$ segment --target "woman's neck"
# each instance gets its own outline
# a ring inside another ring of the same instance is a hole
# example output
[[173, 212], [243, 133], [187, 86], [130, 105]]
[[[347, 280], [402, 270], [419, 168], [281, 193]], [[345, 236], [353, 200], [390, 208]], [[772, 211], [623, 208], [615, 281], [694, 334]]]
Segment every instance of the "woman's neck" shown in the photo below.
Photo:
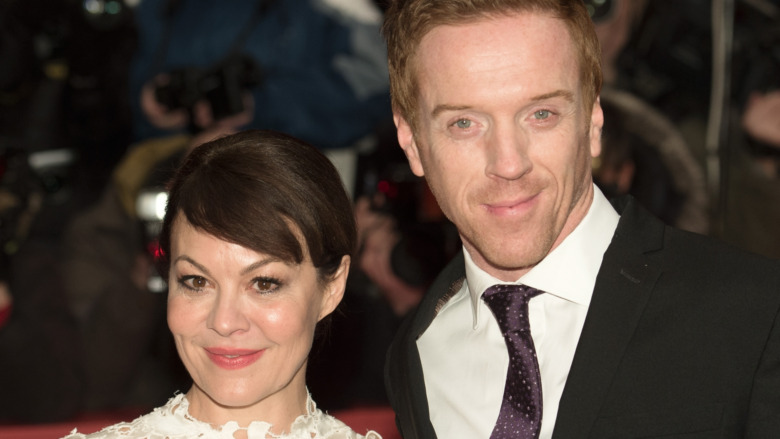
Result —
[[[266, 422], [272, 425], [271, 431], [274, 435], [289, 432], [290, 427], [297, 417], [307, 413], [308, 409], [306, 406], [308, 395], [305, 384], [297, 385], [291, 383], [284, 388], [248, 405], [237, 407], [221, 404], [213, 399], [195, 384], [186, 395], [189, 405], [189, 414], [199, 421], [208, 423], [217, 428], [231, 421], [236, 421], [241, 428], [247, 428], [251, 422], [258, 421]], [[246, 438], [246, 431], [236, 432], [236, 439]]]

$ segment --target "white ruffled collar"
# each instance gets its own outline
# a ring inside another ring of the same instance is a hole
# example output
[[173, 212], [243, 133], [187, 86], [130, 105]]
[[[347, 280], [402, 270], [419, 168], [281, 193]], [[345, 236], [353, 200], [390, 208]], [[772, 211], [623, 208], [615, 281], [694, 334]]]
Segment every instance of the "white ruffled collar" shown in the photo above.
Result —
[[[235, 420], [216, 428], [210, 424], [197, 420], [189, 414], [189, 402], [184, 394], [176, 394], [163, 406], [157, 408], [152, 412], [129, 422], [115, 424], [86, 437], [94, 439], [103, 439], [127, 437], [156, 439], [161, 438], [171, 439], [197, 437], [219, 439], [235, 439], [234, 433], [240, 430], [246, 430], [248, 439], [362, 439], [363, 436], [356, 434], [344, 423], [318, 409], [310, 394], [307, 399], [307, 413], [296, 418], [292, 424], [289, 432], [279, 435], [271, 433], [272, 424], [262, 421], [254, 421], [247, 427], [241, 428]], [[369, 431], [365, 437], [367, 439], [382, 439], [376, 432]], [[75, 438], [85, 437], [74, 431], [68, 438]]]

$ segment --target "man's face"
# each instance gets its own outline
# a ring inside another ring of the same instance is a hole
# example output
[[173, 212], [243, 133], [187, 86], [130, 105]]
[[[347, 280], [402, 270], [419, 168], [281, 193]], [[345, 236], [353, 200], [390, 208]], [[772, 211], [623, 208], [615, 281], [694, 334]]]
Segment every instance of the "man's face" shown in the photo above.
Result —
[[424, 37], [416, 55], [416, 72], [420, 86], [418, 131], [414, 133], [406, 120], [396, 114], [399, 141], [416, 175], [424, 175], [444, 212], [457, 226], [464, 244], [478, 266], [499, 279], [513, 282], [540, 261], [571, 232], [586, 214], [593, 196], [590, 169], [591, 157], [598, 154], [603, 115], [597, 102], [591, 110], [584, 111], [576, 52], [563, 21], [543, 15], [526, 13], [482, 20], [465, 25], [436, 27]]

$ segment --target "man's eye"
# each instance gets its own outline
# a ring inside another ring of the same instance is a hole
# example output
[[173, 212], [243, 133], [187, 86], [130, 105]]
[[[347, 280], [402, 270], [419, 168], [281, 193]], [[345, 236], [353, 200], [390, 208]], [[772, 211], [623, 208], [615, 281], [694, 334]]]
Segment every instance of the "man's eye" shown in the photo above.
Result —
[[461, 119], [457, 121], [456, 120], [455, 125], [456, 127], [462, 129], [467, 129], [471, 127], [472, 123], [473, 122], [467, 119]]
[[549, 118], [551, 114], [550, 110], [539, 110], [535, 112], [534, 111], [533, 117], [538, 120], [543, 120]]

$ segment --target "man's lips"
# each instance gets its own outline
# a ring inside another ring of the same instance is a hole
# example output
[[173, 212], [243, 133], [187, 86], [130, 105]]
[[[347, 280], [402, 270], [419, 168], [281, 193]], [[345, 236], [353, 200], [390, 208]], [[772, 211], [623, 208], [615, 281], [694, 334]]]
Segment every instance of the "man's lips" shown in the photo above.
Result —
[[537, 194], [532, 196], [524, 196], [509, 200], [504, 200], [493, 202], [483, 204], [489, 213], [497, 215], [514, 215], [526, 212], [534, 205], [537, 198]]
[[260, 358], [266, 350], [221, 348], [217, 347], [210, 347], [205, 349], [207, 355], [214, 364], [225, 369], [238, 369], [246, 367], [250, 365]]

